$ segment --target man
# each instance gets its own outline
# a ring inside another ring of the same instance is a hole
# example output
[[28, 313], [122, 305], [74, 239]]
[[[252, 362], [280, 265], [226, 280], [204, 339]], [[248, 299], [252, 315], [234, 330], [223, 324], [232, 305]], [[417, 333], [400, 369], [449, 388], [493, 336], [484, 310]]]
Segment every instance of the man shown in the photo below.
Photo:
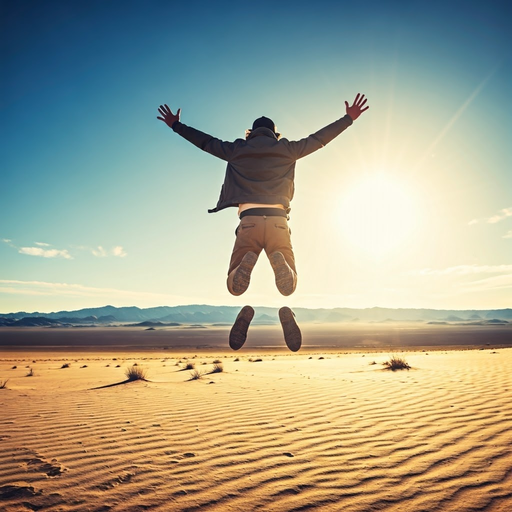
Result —
[[[274, 271], [277, 289], [285, 296], [291, 295], [296, 287], [297, 275], [289, 228], [287, 223], [294, 192], [294, 175], [296, 161], [323, 147], [346, 129], [368, 108], [364, 95], [358, 94], [351, 106], [345, 101], [346, 115], [315, 133], [298, 141], [289, 141], [281, 137], [271, 119], [264, 117], [255, 120], [251, 130], [247, 130], [245, 139], [238, 139], [233, 142], [225, 142], [186, 125], [180, 122], [181, 108], [174, 115], [166, 104], [160, 106], [158, 119], [164, 122], [178, 134], [201, 149], [227, 162], [225, 178], [217, 205], [210, 213], [217, 212], [228, 207], [237, 207], [240, 220], [228, 272], [227, 285], [229, 292], [237, 296], [243, 294], [249, 286], [251, 273], [260, 253], [264, 248]], [[248, 328], [254, 314], [252, 306], [245, 306], [240, 312], [230, 333], [230, 347], [237, 351], [245, 342]], [[301, 345], [301, 333], [295, 321], [293, 312], [284, 306], [279, 313], [286, 343], [292, 351], [298, 351]]]

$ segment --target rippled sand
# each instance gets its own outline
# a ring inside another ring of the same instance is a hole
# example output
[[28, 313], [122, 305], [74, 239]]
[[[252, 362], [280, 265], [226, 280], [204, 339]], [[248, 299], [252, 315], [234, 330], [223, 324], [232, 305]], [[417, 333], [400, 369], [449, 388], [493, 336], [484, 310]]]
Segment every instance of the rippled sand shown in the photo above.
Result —
[[[0, 380], [10, 379], [0, 392], [0, 498], [3, 510], [116, 511], [182, 511], [203, 510], [228, 511], [375, 511], [512, 511], [512, 348], [402, 353], [413, 369], [393, 372], [382, 369], [390, 353], [364, 353], [308, 352], [293, 354], [265, 351], [255, 352], [125, 353], [2, 352]], [[104, 387], [125, 380], [124, 370], [135, 362], [147, 370], [149, 381], [139, 381]], [[187, 361], [195, 363], [203, 378], [192, 381], [190, 372], [183, 369]], [[216, 359], [222, 360], [224, 372], [210, 373]]]

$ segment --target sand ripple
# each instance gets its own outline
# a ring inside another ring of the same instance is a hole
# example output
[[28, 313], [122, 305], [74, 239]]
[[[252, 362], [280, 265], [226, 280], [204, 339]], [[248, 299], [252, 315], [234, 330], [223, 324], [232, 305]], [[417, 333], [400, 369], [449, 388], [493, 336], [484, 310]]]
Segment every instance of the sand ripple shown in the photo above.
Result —
[[[54, 379], [65, 379], [57, 369], [60, 362], [49, 362], [33, 377], [10, 377], [8, 389], [0, 390], [0, 497], [5, 510], [116, 511], [156, 510], [161, 511], [373, 511], [512, 511], [512, 348], [493, 354], [488, 350], [406, 355], [414, 370], [407, 372], [385, 372], [380, 364], [387, 354], [326, 356], [323, 360], [305, 355], [266, 357], [260, 363], [224, 358], [225, 372], [189, 382], [187, 374], [156, 359], [145, 362], [153, 382], [136, 382], [103, 389], [89, 389], [116, 380], [103, 359], [87, 361], [87, 369], [69, 368], [70, 375], [84, 375], [66, 389], [65, 381], [57, 385]], [[10, 361], [1, 364], [2, 376], [14, 364]]]

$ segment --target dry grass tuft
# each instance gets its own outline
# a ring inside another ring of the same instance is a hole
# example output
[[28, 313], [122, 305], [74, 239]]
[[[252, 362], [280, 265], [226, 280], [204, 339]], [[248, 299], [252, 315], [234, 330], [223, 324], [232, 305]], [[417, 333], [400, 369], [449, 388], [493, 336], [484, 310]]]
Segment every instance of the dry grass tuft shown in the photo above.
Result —
[[0, 380], [0, 389], [5, 389], [8, 381], [8, 379], [4, 380]]
[[34, 372], [32, 368], [31, 367], [29, 371], [26, 375], [26, 377], [29, 377], [34, 376]]
[[61, 369], [68, 368], [70, 367], [70, 364], [68, 363], [64, 363], [61, 367]]
[[191, 376], [189, 380], [197, 380], [202, 379], [203, 375], [199, 370], [195, 369], [189, 373]]
[[386, 369], [394, 371], [399, 370], [405, 370], [403, 369], [409, 370], [411, 367], [406, 361], [404, 358], [393, 355], [389, 360], [383, 363]]
[[194, 370], [195, 368], [195, 363], [191, 362], [187, 362], [185, 367], [184, 370]]
[[210, 373], [220, 373], [224, 371], [223, 365], [221, 361], [214, 363], [213, 369], [212, 369]]
[[128, 381], [132, 381], [141, 380], [146, 381], [147, 379], [147, 374], [145, 369], [134, 364], [130, 367], [125, 370], [125, 374], [127, 378]]

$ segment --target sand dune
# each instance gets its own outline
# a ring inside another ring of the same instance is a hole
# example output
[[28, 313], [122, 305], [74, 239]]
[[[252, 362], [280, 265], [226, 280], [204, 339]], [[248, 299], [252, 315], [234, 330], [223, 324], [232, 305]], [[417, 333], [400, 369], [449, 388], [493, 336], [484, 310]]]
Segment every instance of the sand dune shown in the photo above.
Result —
[[[183, 511], [204, 510], [227, 511], [373, 511], [504, 511], [512, 509], [512, 349], [405, 352], [411, 371], [389, 372], [379, 364], [388, 359], [390, 353], [363, 353], [307, 352], [296, 354], [269, 352], [239, 353], [199, 352], [183, 355], [164, 353], [93, 353], [3, 352], [0, 362], [0, 380], [9, 379], [6, 389], [0, 389], [0, 500], [5, 511], [36, 510], [83, 511]], [[135, 362], [147, 369], [150, 382], [138, 381], [101, 389], [91, 389], [125, 380], [124, 370]], [[189, 381], [190, 372], [181, 370], [188, 358], [203, 372], [211, 371], [214, 359], [222, 359], [225, 371]], [[30, 366], [35, 375], [26, 377]]]

